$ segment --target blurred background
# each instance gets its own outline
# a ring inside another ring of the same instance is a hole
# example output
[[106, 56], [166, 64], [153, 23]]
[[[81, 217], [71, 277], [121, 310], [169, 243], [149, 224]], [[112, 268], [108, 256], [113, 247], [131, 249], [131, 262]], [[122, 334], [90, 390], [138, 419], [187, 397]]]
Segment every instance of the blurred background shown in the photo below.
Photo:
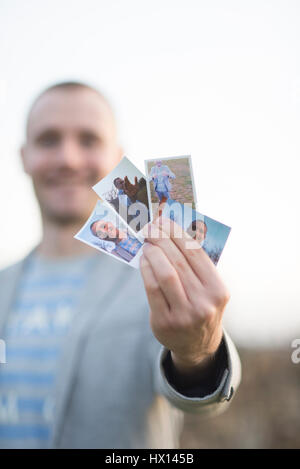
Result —
[[[300, 4], [298, 0], [110, 0], [53, 0], [49, 2], [34, 0], [2, 0], [0, 7], [0, 136], [1, 140], [0, 181], [1, 223], [0, 267], [4, 267], [24, 256], [39, 240], [41, 228], [37, 206], [29, 180], [22, 172], [19, 151], [24, 135], [25, 117], [32, 100], [45, 87], [61, 80], [82, 80], [101, 89], [114, 105], [119, 125], [120, 137], [127, 156], [144, 172], [144, 159], [191, 154], [195, 177], [199, 212], [233, 227], [218, 267], [231, 292], [232, 298], [226, 311], [225, 326], [239, 347], [243, 364], [243, 383], [228, 412], [212, 420], [201, 421], [195, 416], [187, 417], [181, 447], [216, 447], [257, 448], [300, 447], [300, 364], [291, 363], [292, 340], [300, 337], [299, 267], [300, 263], [299, 179], [300, 67]], [[16, 218], [23, 229], [14, 229]]]

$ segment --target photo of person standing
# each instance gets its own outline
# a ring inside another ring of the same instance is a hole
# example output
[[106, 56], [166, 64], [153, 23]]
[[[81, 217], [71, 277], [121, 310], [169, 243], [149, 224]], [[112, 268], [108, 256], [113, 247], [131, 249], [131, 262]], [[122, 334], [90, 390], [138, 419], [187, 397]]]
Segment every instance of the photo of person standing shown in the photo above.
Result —
[[175, 179], [176, 177], [174, 173], [170, 169], [167, 165], [163, 165], [161, 160], [157, 160], [155, 166], [152, 167], [150, 172], [149, 181], [152, 181], [154, 185], [154, 189], [159, 200], [161, 203], [163, 198], [168, 199], [170, 196], [171, 184], [170, 179]]

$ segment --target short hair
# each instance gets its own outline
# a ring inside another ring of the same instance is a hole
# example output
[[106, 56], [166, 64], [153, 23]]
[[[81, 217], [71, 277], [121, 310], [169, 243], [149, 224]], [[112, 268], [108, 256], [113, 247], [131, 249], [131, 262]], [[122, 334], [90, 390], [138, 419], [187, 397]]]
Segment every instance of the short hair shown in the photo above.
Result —
[[122, 179], [121, 180], [123, 179], [119, 177], [116, 177], [113, 181], [113, 183], [116, 187], [115, 183], [118, 179]]
[[94, 224], [98, 222], [100, 220], [95, 220], [95, 222], [94, 220], [90, 226], [90, 230], [93, 235], [96, 236], [93, 231], [93, 228]]
[[204, 220], [199, 219], [195, 219], [197, 220], [194, 220], [191, 224], [189, 228], [191, 228], [193, 232], [194, 231], [197, 229], [197, 223], [200, 222], [204, 224], [205, 228], [205, 234], [207, 231], [207, 226]]
[[99, 218], [99, 219], [93, 221], [90, 226], [90, 230], [93, 235], [97, 237], [97, 234], [94, 234], [93, 229], [94, 224], [98, 223], [98, 222], [103, 220], [103, 218]]
[[27, 114], [26, 123], [26, 133], [28, 133], [28, 126], [30, 115], [32, 111], [39, 99], [49, 92], [57, 90], [73, 90], [80, 89], [85, 90], [83, 89], [89, 90], [97, 94], [106, 104], [110, 110], [113, 116], [115, 115], [114, 109], [109, 101], [106, 96], [95, 87], [91, 85], [84, 82], [76, 81], [61, 81], [63, 82], [58, 82], [51, 85], [46, 88], [41, 92], [38, 95], [33, 101], [31, 105]]

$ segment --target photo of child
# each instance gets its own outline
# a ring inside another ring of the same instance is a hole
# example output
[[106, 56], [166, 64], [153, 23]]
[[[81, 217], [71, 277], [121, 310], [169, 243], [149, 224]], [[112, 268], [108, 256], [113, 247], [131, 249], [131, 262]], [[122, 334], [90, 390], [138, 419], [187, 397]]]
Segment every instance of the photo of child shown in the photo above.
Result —
[[170, 199], [184, 204], [188, 204], [195, 209], [196, 205], [196, 195], [193, 180], [193, 175], [190, 156], [182, 156], [178, 157], [171, 157], [159, 159], [151, 159], [145, 161], [146, 175], [148, 190], [149, 204], [153, 218], [155, 218], [163, 203]]
[[143, 244], [129, 229], [116, 213], [108, 206], [104, 202], [98, 201], [94, 210], [84, 226], [75, 236], [76, 239], [80, 240], [93, 247], [99, 250], [115, 257], [120, 260], [138, 269], [138, 259], [141, 254], [141, 249]]
[[160, 202], [164, 199], [169, 199], [170, 197], [169, 191], [171, 190], [171, 184], [170, 180], [176, 178], [175, 174], [173, 173], [167, 165], [162, 163], [162, 160], [157, 160], [154, 166], [152, 166], [150, 173], [149, 180], [153, 182], [154, 190]]

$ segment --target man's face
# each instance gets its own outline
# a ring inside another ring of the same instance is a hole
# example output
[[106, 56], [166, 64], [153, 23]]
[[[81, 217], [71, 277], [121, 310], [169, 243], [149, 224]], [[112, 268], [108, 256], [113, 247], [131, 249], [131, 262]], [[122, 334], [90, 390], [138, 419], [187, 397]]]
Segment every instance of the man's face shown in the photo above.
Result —
[[105, 101], [96, 93], [88, 89], [77, 88], [73, 89], [58, 89], [47, 92], [35, 104], [30, 114], [28, 124], [27, 141], [22, 150], [22, 157], [25, 170], [32, 178], [34, 187], [44, 218], [59, 224], [79, 223], [85, 220], [95, 205], [97, 198], [91, 187], [113, 169], [121, 158], [121, 150], [117, 145], [115, 125], [112, 113]]
[[161, 167], [162, 163], [159, 159], [156, 163], [157, 166], [160, 167]]
[[120, 178], [116, 178], [114, 182], [115, 187], [120, 190], [121, 188], [121, 190], [124, 189], [124, 180]]

